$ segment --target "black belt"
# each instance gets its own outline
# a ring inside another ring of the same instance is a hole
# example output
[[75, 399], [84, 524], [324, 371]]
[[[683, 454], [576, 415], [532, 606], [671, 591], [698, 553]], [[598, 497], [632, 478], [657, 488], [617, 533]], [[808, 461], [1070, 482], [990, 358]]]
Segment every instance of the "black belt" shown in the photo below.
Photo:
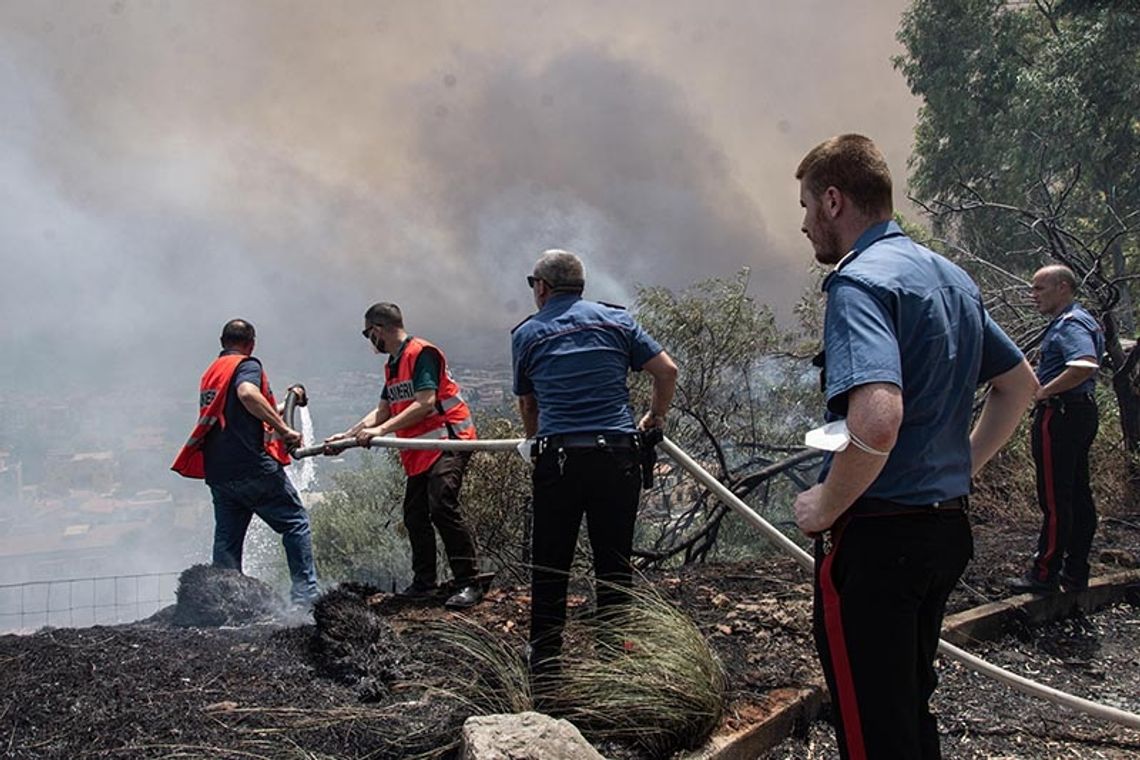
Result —
[[640, 438], [639, 434], [623, 433], [572, 433], [538, 438], [532, 448], [532, 455], [537, 456], [548, 450], [602, 450], [635, 450], [640, 448]]
[[962, 496], [930, 503], [913, 505], [901, 503], [889, 500], [871, 497], [858, 498], [849, 511], [850, 514], [867, 516], [880, 515], [934, 513], [951, 512], [957, 511], [962, 512], [968, 512], [968, 496]]
[[1095, 396], [1089, 392], [1085, 392], [1068, 391], [1059, 394], [1055, 394], [1037, 402], [1038, 409], [1049, 407], [1057, 408], [1063, 413], [1066, 405], [1095, 405]]

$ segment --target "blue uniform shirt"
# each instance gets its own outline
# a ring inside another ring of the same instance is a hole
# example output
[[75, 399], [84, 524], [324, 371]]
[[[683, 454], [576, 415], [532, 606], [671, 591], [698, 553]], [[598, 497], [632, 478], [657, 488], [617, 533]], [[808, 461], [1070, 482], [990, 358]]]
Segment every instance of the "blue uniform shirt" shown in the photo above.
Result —
[[578, 433], [634, 432], [636, 428], [629, 402], [627, 375], [629, 370], [637, 371], [648, 361], [661, 352], [661, 346], [646, 333], [624, 309], [586, 300], [576, 295], [559, 294], [554, 296], [535, 314], [512, 331], [513, 390], [517, 396], [532, 394], [536, 397], [539, 413], [538, 436]]
[[[1050, 323], [1043, 337], [1036, 372], [1039, 382], [1043, 385], [1053, 380], [1065, 370], [1066, 362], [1083, 357], [1093, 357], [1097, 364], [1101, 363], [1104, 351], [1104, 334], [1094, 317], [1074, 301]], [[1071, 391], [1091, 393], [1095, 390], [1095, 374]]]
[[[205, 479], [207, 483], [220, 483], [249, 478], [279, 470], [282, 466], [264, 450], [264, 428], [262, 422], [249, 412], [238, 398], [236, 390], [241, 382], [250, 382], [260, 389], [262, 370], [261, 364], [256, 358], [250, 357], [239, 364], [227, 389], [224, 413], [226, 422], [225, 429], [216, 424], [208, 434], [203, 444]], [[223, 350], [222, 355], [233, 352]]]
[[[968, 494], [971, 469], [969, 431], [975, 387], [1012, 368], [1023, 358], [1020, 350], [986, 314], [977, 286], [961, 268], [910, 240], [893, 221], [873, 225], [858, 240], [852, 252], [824, 282], [827, 299], [824, 333], [824, 376], [829, 420], [846, 416], [848, 392], [861, 385], [880, 382], [895, 384], [903, 391], [903, 418], [896, 443], [883, 470], [864, 495], [909, 504], [927, 504]], [[827, 457], [821, 479], [831, 465]]]

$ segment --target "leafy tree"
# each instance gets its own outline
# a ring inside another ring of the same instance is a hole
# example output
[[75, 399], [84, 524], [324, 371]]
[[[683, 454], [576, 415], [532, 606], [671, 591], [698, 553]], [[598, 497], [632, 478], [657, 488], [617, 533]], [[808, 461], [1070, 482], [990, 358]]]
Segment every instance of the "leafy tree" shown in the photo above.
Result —
[[[1140, 46], [1140, 11], [1135, 4], [1086, 2], [1011, 3], [1000, 0], [916, 0], [904, 15], [898, 37], [908, 51], [894, 60], [913, 92], [923, 98], [911, 164], [911, 189], [920, 200], [966, 201], [978, 195], [1034, 210], [1053, 206], [1060, 191], [1066, 195], [1066, 214], [1083, 225], [1072, 229], [1087, 238], [1090, 232], [1120, 229], [1120, 220], [1140, 207], [1140, 167], [1136, 160], [1140, 146]], [[970, 249], [988, 252], [1016, 252], [1025, 233], [999, 213], [977, 215], [957, 231]], [[1135, 238], [1120, 241], [1113, 253], [1114, 276], [1125, 276], [1125, 255], [1136, 256]]]
[[[1134, 349], [1136, 264], [1140, 251], [1140, 74], [1140, 5], [1082, 0], [1007, 2], [999, 0], [916, 0], [905, 14], [898, 36], [908, 52], [894, 60], [914, 93], [922, 97], [909, 185], [917, 200], [934, 212], [935, 233], [978, 279], [991, 307], [1024, 349], [1035, 345], [1045, 325], [1024, 306], [1028, 274], [1050, 260], [1069, 265], [1085, 285], [1081, 298], [1106, 327], [1108, 362], [1126, 448], [1140, 457], [1140, 355]], [[1140, 468], [1133, 458], [1132, 475], [1140, 478]]]
[[[637, 320], [676, 360], [681, 370], [668, 435], [752, 506], [763, 511], [773, 498], [788, 504], [793, 490], [804, 486], [809, 476], [803, 471], [819, 458], [803, 451], [797, 439], [816, 417], [819, 408], [813, 397], [817, 375], [801, 357], [789, 355], [786, 349], [796, 337], [778, 329], [770, 309], [756, 304], [747, 292], [751, 273], [746, 268], [731, 279], [709, 279], [677, 293], [664, 288], [642, 288], [637, 301]], [[754, 532], [722, 531], [726, 520], [735, 521], [729, 509], [664, 462], [657, 490], [643, 499], [636, 553], [643, 566], [703, 560], [714, 549], [729, 556], [754, 543]], [[636, 408], [644, 408], [647, 383], [642, 380], [635, 385]], [[741, 543], [731, 547], [717, 541], [730, 535], [740, 537]]]

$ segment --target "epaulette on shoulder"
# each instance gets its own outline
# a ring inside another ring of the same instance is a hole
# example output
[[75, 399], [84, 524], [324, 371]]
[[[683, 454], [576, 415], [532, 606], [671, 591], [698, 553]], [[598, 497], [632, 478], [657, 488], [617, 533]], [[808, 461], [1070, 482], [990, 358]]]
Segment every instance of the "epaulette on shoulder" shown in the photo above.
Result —
[[513, 334], [514, 332], [531, 319], [536, 315], [532, 314], [529, 315], [513, 327], [510, 332]]
[[622, 305], [599, 301], [595, 302], [607, 307], [625, 311], [628, 308]]

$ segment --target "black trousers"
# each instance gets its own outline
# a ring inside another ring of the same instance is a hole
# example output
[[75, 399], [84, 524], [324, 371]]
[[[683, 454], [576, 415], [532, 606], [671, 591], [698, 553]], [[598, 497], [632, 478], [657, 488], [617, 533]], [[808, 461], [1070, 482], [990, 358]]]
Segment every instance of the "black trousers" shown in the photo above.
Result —
[[1035, 462], [1038, 503], [1044, 517], [1031, 573], [1036, 580], [1048, 582], [1058, 579], [1061, 574], [1080, 584], [1087, 583], [1089, 576], [1089, 554], [1097, 523], [1097, 516], [1090, 484], [1089, 467], [1089, 450], [1097, 434], [1099, 419], [1096, 403], [1089, 398], [1051, 405], [1039, 404], [1035, 409], [1031, 434], [1032, 450]]
[[435, 586], [437, 581], [436, 566], [436, 530], [443, 543], [455, 581], [460, 585], [474, 578], [477, 573], [476, 549], [469, 529], [460, 510], [459, 499], [463, 478], [471, 455], [467, 452], [444, 452], [428, 471], [407, 479], [403, 509], [404, 524], [411, 544], [411, 558], [414, 580], [419, 585]]
[[530, 663], [532, 673], [539, 676], [556, 672], [566, 614], [567, 585], [581, 522], [585, 514], [593, 558], [598, 614], [603, 615], [625, 600], [625, 590], [632, 585], [631, 553], [640, 486], [639, 462], [635, 450], [559, 449], [549, 448], [538, 457], [533, 474], [532, 587], [532, 606], [530, 630]]
[[965, 511], [929, 511], [923, 513], [843, 516], [829, 534], [829, 540], [816, 540], [813, 624], [816, 645], [831, 696], [840, 754], [844, 760], [928, 760], [941, 757], [936, 722], [928, 708], [938, 680], [933, 665], [947, 599], [973, 553], [971, 529]]

